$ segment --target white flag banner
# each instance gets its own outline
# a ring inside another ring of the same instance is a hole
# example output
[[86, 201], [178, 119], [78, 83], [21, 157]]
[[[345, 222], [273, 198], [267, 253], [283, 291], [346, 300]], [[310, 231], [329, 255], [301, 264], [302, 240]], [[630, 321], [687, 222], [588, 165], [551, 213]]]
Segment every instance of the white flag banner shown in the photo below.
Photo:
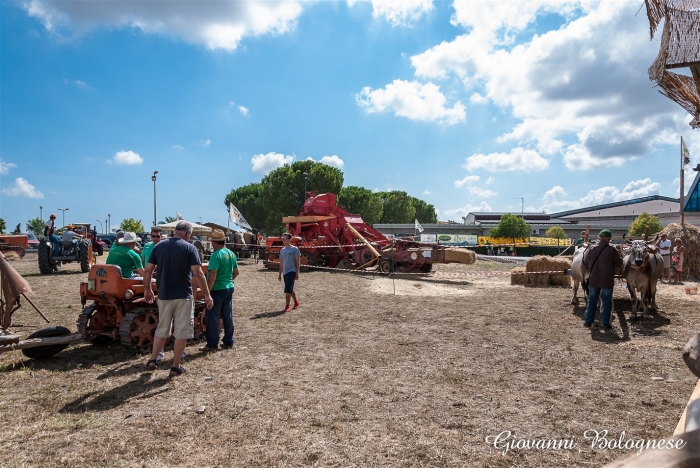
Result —
[[422, 233], [424, 230], [424, 229], [420, 224], [416, 218], [415, 221], [415, 229], [419, 231], [418, 232]]
[[242, 227], [252, 230], [252, 228], [245, 219], [237, 208], [231, 203], [229, 205], [229, 220], [237, 224]]
[[178, 212], [176, 212], [176, 220], [184, 220], [183, 216]]

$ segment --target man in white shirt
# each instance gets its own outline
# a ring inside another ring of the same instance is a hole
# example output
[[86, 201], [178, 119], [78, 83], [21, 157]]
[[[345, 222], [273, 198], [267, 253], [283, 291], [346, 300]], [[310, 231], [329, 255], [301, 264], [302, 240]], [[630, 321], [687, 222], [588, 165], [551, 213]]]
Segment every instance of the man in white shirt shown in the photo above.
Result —
[[68, 225], [64, 231], [63, 231], [61, 239], [63, 241], [72, 241], [75, 239], [79, 239], [84, 237], [80, 235], [73, 232], [73, 227], [72, 225]]
[[662, 233], [659, 240], [657, 241], [658, 253], [662, 256], [663, 260], [664, 268], [664, 275], [666, 276], [669, 283], [671, 282], [671, 273], [670, 269], [671, 257], [670, 257], [672, 242], [668, 238], [666, 233]]

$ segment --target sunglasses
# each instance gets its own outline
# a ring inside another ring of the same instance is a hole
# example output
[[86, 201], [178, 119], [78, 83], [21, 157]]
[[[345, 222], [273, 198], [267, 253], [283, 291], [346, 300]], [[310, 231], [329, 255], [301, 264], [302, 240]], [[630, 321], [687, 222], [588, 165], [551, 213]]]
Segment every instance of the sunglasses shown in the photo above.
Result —
[[151, 238], [161, 238], [161, 236], [159, 235], [151, 235]]

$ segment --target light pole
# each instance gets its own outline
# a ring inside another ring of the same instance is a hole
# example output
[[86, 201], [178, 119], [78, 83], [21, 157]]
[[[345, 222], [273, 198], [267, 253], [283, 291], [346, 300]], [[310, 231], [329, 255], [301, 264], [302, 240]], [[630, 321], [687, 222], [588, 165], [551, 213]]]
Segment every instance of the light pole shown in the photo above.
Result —
[[198, 217], [199, 221], [200, 226], [202, 223], [202, 217]]
[[70, 209], [68, 208], [62, 209], [60, 208], [57, 210], [62, 211], [62, 215], [63, 225], [65, 228], [65, 211], [67, 211]]
[[303, 172], [304, 184], [304, 192], [303, 199], [304, 203], [305, 203], [307, 196], [306, 191], [307, 193], [307, 184], [308, 174], [307, 172]]
[[104, 233], [101, 220], [97, 219], [96, 221], [100, 223], [100, 230], [103, 234]]
[[154, 215], [153, 226], [157, 226], [156, 202], [156, 181], [157, 179], [156, 174], [158, 174], [158, 171], [154, 171], [152, 178], [153, 183], [154, 187]]
[[521, 216], [524, 220], [524, 197], [514, 197], [514, 199], [518, 199], [521, 200]]
[[43, 206], [40, 205], [40, 218], [42, 221], [43, 223]]
[[111, 216], [112, 215], [108, 214], [107, 227], [107, 233], [111, 233]]

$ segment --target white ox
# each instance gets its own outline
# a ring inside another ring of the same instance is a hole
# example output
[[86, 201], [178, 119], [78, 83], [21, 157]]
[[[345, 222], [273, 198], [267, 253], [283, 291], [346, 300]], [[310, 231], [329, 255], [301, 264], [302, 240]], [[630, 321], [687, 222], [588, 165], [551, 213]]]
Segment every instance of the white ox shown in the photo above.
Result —
[[[643, 309], [643, 319], [647, 320], [649, 307], [656, 311], [656, 304], [655, 299], [657, 283], [663, 274], [663, 259], [661, 255], [645, 241], [633, 241], [625, 252], [626, 254], [623, 260], [623, 275], [627, 282], [627, 286], [633, 304], [630, 319], [636, 319], [639, 302], [641, 298]], [[639, 297], [637, 297], [637, 292], [639, 292]]]
[[579, 300], [577, 296], [580, 283], [583, 290], [584, 298], [588, 303], [588, 278], [590, 274], [590, 269], [583, 263], [584, 253], [592, 246], [589, 244], [585, 244], [576, 248], [572, 260], [571, 274], [573, 281], [573, 296], [570, 303], [573, 305], [579, 305]]

